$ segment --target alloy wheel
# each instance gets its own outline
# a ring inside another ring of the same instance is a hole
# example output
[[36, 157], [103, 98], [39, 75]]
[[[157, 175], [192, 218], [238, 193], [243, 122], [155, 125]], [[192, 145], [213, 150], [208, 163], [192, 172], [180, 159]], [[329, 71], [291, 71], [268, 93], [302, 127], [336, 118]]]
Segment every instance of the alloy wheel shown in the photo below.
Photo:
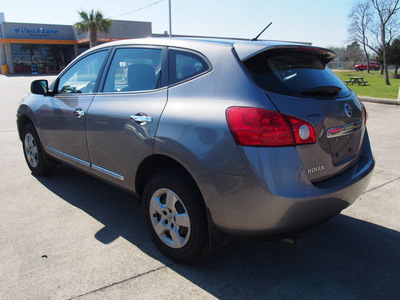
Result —
[[187, 210], [183, 202], [175, 192], [169, 189], [162, 188], [155, 191], [152, 196], [150, 202], [149, 210], [151, 222], [154, 230], [160, 239], [167, 245], [172, 248], [177, 249], [184, 247], [187, 243], [190, 237], [191, 231], [191, 221]]
[[35, 139], [31, 133], [27, 133], [25, 137], [24, 144], [25, 153], [27, 160], [31, 167], [36, 168], [38, 164], [38, 150]]

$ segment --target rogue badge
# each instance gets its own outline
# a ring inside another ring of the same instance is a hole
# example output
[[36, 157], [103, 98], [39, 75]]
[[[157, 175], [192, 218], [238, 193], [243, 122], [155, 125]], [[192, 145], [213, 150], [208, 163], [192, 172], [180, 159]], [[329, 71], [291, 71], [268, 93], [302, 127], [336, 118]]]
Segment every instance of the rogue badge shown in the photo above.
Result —
[[325, 170], [325, 165], [319, 165], [321, 166], [316, 166], [308, 169], [307, 172], [307, 174], [310, 174], [315, 173], [320, 171]]

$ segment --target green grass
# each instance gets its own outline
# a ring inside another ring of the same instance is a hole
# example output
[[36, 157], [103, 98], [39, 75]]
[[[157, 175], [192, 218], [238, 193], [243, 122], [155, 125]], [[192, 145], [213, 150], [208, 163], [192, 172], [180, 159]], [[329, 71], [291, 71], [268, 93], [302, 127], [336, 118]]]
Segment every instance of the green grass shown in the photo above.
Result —
[[386, 85], [384, 75], [380, 75], [380, 71], [371, 71], [368, 75], [367, 71], [358, 72], [354, 71], [333, 71], [343, 82], [350, 80], [350, 77], [364, 77], [364, 81], [368, 81], [366, 86], [354, 84], [354, 85], [349, 84], [349, 88], [353, 90], [358, 96], [365, 96], [369, 97], [382, 98], [397, 99], [400, 85], [400, 79], [394, 77], [394, 72], [389, 72], [391, 85]]

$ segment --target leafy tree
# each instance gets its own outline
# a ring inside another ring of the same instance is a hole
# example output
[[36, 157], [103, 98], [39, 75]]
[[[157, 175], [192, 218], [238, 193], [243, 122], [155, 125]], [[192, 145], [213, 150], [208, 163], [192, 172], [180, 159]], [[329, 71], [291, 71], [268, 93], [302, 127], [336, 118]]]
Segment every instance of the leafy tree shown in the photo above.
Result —
[[108, 33], [112, 23], [111, 19], [104, 19], [103, 14], [99, 11], [91, 10], [90, 14], [84, 11], [78, 11], [81, 18], [80, 22], [75, 23], [75, 28], [79, 31], [85, 32], [89, 32], [90, 38], [90, 47], [94, 47], [98, 44], [97, 35], [98, 32]]
[[388, 46], [387, 51], [388, 64], [396, 66], [395, 67], [395, 77], [399, 76], [398, 75], [398, 69], [400, 66], [400, 39], [398, 38], [394, 40], [390, 46]]
[[344, 58], [345, 61], [350, 62], [354, 65], [357, 62], [359, 62], [365, 59], [364, 54], [360, 47], [360, 44], [356, 41], [354, 41], [354, 42], [347, 46], [346, 51], [343, 58]]

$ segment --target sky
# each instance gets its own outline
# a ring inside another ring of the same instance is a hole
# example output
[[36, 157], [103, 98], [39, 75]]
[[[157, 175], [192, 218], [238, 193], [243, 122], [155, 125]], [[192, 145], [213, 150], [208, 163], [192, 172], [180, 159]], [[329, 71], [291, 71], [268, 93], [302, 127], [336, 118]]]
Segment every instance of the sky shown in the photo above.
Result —
[[[352, 5], [352, 0], [221, 0], [170, 0], [172, 15], [172, 34], [210, 36], [246, 38], [253, 38], [266, 26], [271, 22], [274, 23], [261, 35], [260, 39], [283, 40], [287, 41], [310, 42], [314, 45], [325, 47], [342, 47], [350, 43], [348, 39], [347, 29], [349, 24], [348, 16]], [[169, 17], [168, 10], [169, 0], [70, 0], [61, 2], [52, 0], [27, 0], [11, 1], [3, 0], [0, 6], [0, 12], [4, 12], [6, 22], [40, 23], [47, 24], [64, 24], [71, 25], [79, 21], [78, 10], [100, 10], [105, 17], [119, 20], [142, 21], [152, 22], [152, 33], [162, 33], [169, 30]]]

